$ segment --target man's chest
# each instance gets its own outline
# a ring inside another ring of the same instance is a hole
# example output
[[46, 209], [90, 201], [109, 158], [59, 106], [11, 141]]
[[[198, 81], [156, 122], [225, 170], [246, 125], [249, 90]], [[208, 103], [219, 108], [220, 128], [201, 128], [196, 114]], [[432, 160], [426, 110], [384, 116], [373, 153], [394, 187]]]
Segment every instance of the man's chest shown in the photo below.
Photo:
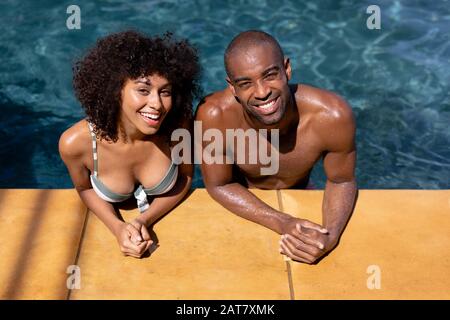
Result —
[[235, 163], [243, 174], [248, 178], [261, 178], [268, 177], [279, 179], [300, 179], [309, 174], [315, 163], [320, 159], [321, 153], [314, 144], [307, 141], [285, 141], [281, 140], [278, 146], [271, 144], [266, 146], [258, 144], [253, 146], [249, 145], [243, 154], [247, 157], [241, 157], [241, 159], [235, 154]]

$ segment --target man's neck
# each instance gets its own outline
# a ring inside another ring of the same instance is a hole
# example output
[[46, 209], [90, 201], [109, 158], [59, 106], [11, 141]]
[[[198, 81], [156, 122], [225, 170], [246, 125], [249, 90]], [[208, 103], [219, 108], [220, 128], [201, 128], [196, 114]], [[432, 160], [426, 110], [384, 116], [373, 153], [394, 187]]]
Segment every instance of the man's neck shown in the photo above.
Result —
[[290, 98], [286, 106], [286, 110], [284, 115], [282, 119], [279, 123], [278, 126], [279, 131], [280, 129], [280, 136], [286, 135], [287, 134], [298, 127], [299, 121], [299, 114], [294, 94], [291, 91], [290, 96]]

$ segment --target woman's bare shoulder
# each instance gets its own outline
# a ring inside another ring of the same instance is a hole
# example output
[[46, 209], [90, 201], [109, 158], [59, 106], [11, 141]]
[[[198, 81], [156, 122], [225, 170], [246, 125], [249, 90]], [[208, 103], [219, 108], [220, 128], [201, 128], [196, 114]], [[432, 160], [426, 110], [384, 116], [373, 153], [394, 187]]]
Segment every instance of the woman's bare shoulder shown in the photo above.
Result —
[[88, 126], [87, 121], [83, 119], [64, 131], [59, 140], [59, 149], [60, 153], [63, 158], [67, 157], [71, 158], [75, 158], [83, 156], [86, 152], [90, 152], [92, 143], [91, 137]]

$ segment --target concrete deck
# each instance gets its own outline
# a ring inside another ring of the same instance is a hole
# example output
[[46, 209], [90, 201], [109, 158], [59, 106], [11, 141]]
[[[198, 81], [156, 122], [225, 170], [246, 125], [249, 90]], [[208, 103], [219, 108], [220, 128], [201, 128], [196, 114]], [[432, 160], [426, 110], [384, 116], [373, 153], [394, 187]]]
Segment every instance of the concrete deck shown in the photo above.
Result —
[[[122, 256], [114, 237], [96, 217], [84, 207], [75, 190], [42, 190], [2, 189], [0, 193], [0, 299], [290, 299], [292, 293], [298, 299], [450, 299], [450, 222], [450, 190], [425, 191], [421, 190], [361, 190], [353, 216], [338, 247], [317, 265], [308, 265], [290, 262], [293, 281], [293, 293], [289, 287], [286, 264], [278, 251], [279, 236], [271, 231], [233, 215], [210, 198], [204, 189], [197, 189], [179, 206], [156, 224], [153, 231], [158, 240], [158, 245], [150, 256], [140, 259]], [[296, 190], [271, 191], [251, 190], [268, 204], [297, 216], [320, 222], [323, 192]], [[77, 265], [81, 273], [81, 288], [69, 290], [67, 286], [67, 267]], [[139, 214], [138, 210], [121, 209], [121, 214], [126, 221]], [[373, 270], [378, 270], [380, 289], [373, 288]]]

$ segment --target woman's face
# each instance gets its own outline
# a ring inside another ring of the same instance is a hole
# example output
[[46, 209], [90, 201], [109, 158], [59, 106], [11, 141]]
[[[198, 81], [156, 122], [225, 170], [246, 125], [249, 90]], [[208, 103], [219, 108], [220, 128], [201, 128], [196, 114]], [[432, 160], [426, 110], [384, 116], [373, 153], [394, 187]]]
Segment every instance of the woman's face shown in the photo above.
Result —
[[122, 94], [121, 119], [133, 124], [139, 131], [146, 135], [151, 135], [156, 133], [160, 127], [165, 117], [172, 107], [172, 87], [167, 79], [157, 74], [147, 76], [134, 79], [128, 79], [125, 83], [122, 89]]

